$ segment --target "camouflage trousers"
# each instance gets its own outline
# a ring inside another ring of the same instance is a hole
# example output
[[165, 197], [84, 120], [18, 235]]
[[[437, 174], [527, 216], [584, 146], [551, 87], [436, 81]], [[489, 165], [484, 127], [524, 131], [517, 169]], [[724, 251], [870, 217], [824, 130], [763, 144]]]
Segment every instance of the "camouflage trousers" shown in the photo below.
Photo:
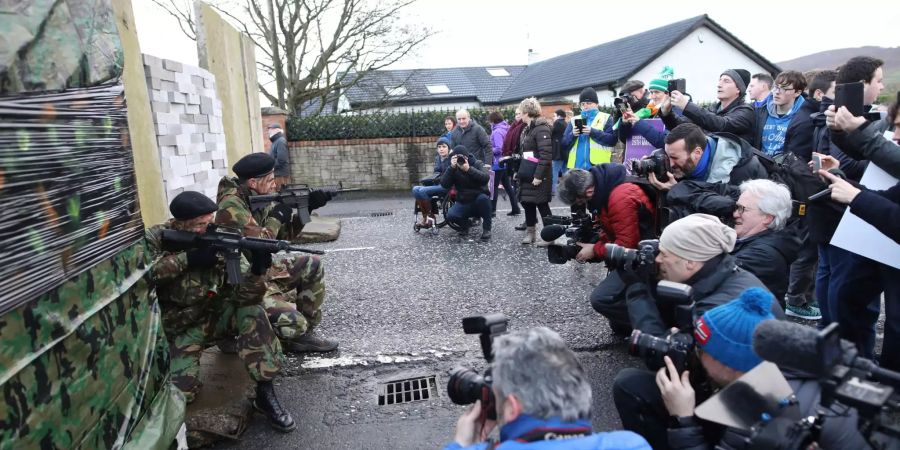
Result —
[[264, 310], [260, 305], [240, 306], [225, 302], [220, 310], [210, 315], [206, 322], [186, 329], [180, 333], [169, 337], [171, 360], [171, 371], [173, 383], [184, 393], [188, 402], [192, 402], [201, 387], [200, 376], [200, 357], [203, 350], [220, 340], [232, 337], [237, 333], [237, 343], [238, 353], [253, 381], [270, 381], [278, 374], [284, 358], [279, 341], [275, 335]]
[[276, 335], [283, 340], [294, 339], [314, 329], [321, 322], [321, 307], [325, 297], [324, 270], [320, 257], [314, 255], [296, 254], [275, 254], [273, 258], [273, 263], [267, 274], [267, 288], [263, 304]]

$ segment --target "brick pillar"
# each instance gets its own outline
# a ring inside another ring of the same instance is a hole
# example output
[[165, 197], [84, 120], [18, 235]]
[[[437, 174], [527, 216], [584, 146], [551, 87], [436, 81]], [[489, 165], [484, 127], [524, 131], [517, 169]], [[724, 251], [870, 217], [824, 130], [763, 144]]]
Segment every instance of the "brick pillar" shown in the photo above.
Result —
[[268, 126], [271, 124], [276, 123], [280, 125], [284, 131], [286, 139], [287, 137], [287, 130], [286, 126], [287, 112], [278, 108], [270, 107], [261, 108], [263, 141], [265, 151], [268, 151], [271, 145], [268, 133]]

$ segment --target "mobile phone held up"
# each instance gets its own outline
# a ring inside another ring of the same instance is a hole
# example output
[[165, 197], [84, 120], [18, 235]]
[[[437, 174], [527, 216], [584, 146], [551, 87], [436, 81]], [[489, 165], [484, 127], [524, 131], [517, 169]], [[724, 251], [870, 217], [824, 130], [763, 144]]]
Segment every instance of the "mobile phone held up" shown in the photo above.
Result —
[[686, 87], [686, 79], [682, 78], [678, 79], [668, 80], [668, 89], [669, 93], [676, 90], [683, 94], [685, 93]]
[[575, 128], [580, 130], [584, 126], [584, 122], [582, 118], [580, 116], [576, 116], [575, 118], [574, 116], [574, 126]]
[[864, 86], [862, 82], [854, 82], [850, 83], [837, 84], [835, 87], [835, 98], [834, 100], [835, 110], [839, 109], [843, 106], [847, 108], [850, 113], [857, 117], [864, 116]]

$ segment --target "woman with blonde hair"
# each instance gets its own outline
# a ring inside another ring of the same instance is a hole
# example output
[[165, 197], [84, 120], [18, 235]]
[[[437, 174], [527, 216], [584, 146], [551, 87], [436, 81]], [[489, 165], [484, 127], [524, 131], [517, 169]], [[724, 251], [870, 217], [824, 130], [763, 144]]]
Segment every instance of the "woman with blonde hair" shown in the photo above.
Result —
[[[521, 184], [521, 203], [525, 212], [526, 228], [522, 244], [533, 244], [536, 239], [537, 212], [540, 211], [541, 218], [551, 215], [549, 204], [552, 196], [552, 159], [553, 155], [550, 122], [541, 116], [541, 105], [534, 97], [524, 99], [519, 106], [525, 127], [520, 148], [524, 158], [530, 157], [537, 160], [533, 178], [520, 180]], [[545, 246], [550, 243], [540, 240], [537, 245]]]

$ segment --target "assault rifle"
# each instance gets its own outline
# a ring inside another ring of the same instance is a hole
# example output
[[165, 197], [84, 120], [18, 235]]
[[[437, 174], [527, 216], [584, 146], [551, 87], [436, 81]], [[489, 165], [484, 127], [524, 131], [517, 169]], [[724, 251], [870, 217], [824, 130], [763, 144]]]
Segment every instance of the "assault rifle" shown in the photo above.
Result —
[[238, 285], [243, 281], [240, 266], [241, 250], [275, 253], [282, 251], [295, 251], [321, 255], [325, 253], [324, 251], [304, 248], [286, 241], [242, 236], [239, 232], [232, 229], [210, 224], [206, 232], [202, 234], [185, 231], [166, 229], [161, 232], [164, 249], [171, 251], [183, 251], [191, 249], [212, 248], [225, 256], [226, 270], [229, 284]]
[[254, 195], [249, 197], [251, 210], [255, 211], [264, 208], [273, 202], [275, 202], [287, 205], [296, 210], [301, 225], [305, 225], [310, 222], [309, 197], [311, 192], [316, 191], [321, 191], [327, 194], [328, 200], [341, 193], [357, 191], [361, 191], [363, 189], [355, 188], [344, 188], [340, 182], [337, 187], [326, 187], [314, 189], [305, 184], [298, 184], [284, 185], [279, 193], [262, 195]]

